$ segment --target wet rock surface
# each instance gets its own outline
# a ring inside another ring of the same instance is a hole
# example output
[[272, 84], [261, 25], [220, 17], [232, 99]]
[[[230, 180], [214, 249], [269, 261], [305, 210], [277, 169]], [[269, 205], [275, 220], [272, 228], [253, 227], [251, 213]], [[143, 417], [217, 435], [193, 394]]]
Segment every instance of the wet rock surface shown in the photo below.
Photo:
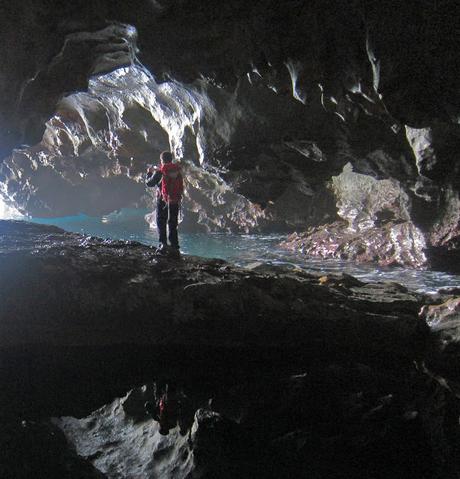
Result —
[[[328, 335], [331, 342], [357, 346], [364, 338], [353, 338], [356, 332], [346, 329], [357, 321], [362, 325], [362, 335], [371, 335], [383, 324], [373, 319], [378, 313], [395, 326], [395, 333], [415, 334], [418, 324], [413, 318], [423, 297], [396, 286], [360, 284], [357, 280], [344, 278], [331, 282], [335, 287], [325, 289], [317, 276], [300, 272], [256, 270], [251, 271], [231, 267], [222, 260], [207, 260], [186, 256], [175, 261], [157, 255], [154, 248], [135, 243], [98, 239], [65, 232], [56, 228], [17, 222], [1, 221], [2, 298], [0, 311], [4, 319], [1, 324], [3, 348], [25, 345], [71, 346], [100, 346], [122, 344], [152, 345], [227, 346], [280, 346], [303, 347], [315, 341], [313, 331]], [[377, 350], [394, 349], [389, 337], [388, 345], [381, 340]], [[15, 292], [27, 293], [19, 304]], [[400, 308], [397, 320], [392, 313], [395, 306]], [[382, 297], [382, 301], [374, 301], [371, 296]], [[360, 311], [359, 318], [354, 317], [355, 311]], [[324, 321], [325, 313], [331, 321]], [[345, 341], [344, 333], [351, 342]]]
[[423, 306], [420, 315], [423, 319], [430, 327], [434, 336], [431, 346], [430, 354], [427, 360], [427, 367], [433, 372], [446, 380], [450, 387], [458, 394], [460, 390], [458, 359], [459, 351], [459, 330], [460, 308], [460, 299], [458, 296], [458, 291], [453, 291], [457, 296], [444, 298], [439, 304]]
[[398, 181], [387, 179], [378, 180], [368, 175], [354, 172], [352, 165], [348, 163], [341, 174], [331, 179], [340, 221], [310, 228], [305, 232], [292, 234], [281, 244], [285, 248], [313, 256], [340, 258], [366, 263], [376, 263], [380, 265], [398, 265], [416, 268], [425, 266], [427, 262], [426, 252], [427, 244], [424, 233], [411, 221], [412, 206], [410, 199]]
[[362, 263], [374, 263], [384, 266], [406, 266], [416, 268], [426, 266], [425, 244], [424, 237], [416, 227], [410, 222], [403, 222], [399, 223], [389, 222], [383, 226], [370, 228], [359, 231], [352, 230], [343, 221], [330, 224], [312, 228], [303, 233], [294, 233], [281, 243], [281, 246], [287, 249], [299, 252], [306, 255], [350, 260]]
[[[436, 297], [422, 296], [394, 283], [365, 284], [347, 275], [315, 275], [263, 265], [251, 270], [234, 267], [222, 261], [185, 257], [178, 259], [156, 256], [153, 249], [140, 244], [85, 237], [54, 228], [19, 222], [0, 222], [0, 315], [2, 368], [1, 417], [8, 428], [1, 428], [4, 477], [148, 477], [335, 477], [340, 478], [457, 477], [459, 402], [444, 381], [456, 381], [455, 367], [446, 375], [451, 356], [437, 347], [438, 339], [418, 313], [424, 304], [433, 318], [458, 309], [455, 291], [442, 292]], [[144, 402], [154, 400], [154, 384], [174, 383], [189, 398], [189, 432], [183, 435], [174, 426], [168, 436], [160, 435], [158, 423], [144, 410]], [[14, 454], [7, 453], [11, 444], [21, 444]]]

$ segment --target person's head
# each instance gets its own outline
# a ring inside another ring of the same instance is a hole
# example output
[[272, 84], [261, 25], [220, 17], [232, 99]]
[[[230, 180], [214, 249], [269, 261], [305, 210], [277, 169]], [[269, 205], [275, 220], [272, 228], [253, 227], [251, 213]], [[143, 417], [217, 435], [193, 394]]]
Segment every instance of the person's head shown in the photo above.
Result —
[[162, 164], [171, 163], [173, 159], [171, 152], [167, 151], [163, 151], [160, 155], [160, 159]]

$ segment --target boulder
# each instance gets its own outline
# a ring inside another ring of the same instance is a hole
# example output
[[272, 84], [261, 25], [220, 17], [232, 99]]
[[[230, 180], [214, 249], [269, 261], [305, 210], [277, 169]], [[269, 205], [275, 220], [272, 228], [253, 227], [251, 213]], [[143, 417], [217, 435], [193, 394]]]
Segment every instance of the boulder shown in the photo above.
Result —
[[403, 222], [399, 223], [389, 222], [382, 226], [370, 228], [364, 231], [356, 232], [352, 230], [343, 222], [337, 222], [330, 224], [311, 228], [302, 233], [294, 233], [281, 243], [281, 247], [310, 256], [341, 259], [361, 263], [373, 263], [383, 266], [403, 266], [415, 268], [425, 267], [427, 260], [425, 252], [426, 246], [425, 238], [412, 222]]

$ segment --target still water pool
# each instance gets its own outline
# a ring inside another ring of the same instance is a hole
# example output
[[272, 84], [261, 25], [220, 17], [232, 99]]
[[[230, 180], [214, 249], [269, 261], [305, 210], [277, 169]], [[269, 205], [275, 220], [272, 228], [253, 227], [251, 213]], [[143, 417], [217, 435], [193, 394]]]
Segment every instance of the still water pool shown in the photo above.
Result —
[[[384, 268], [367, 265], [358, 265], [351, 262], [310, 258], [281, 249], [278, 245], [285, 237], [280, 235], [247, 235], [225, 234], [192, 234], [180, 233], [181, 251], [185, 254], [224, 259], [240, 266], [244, 266], [256, 262], [261, 262], [303, 269], [311, 272], [328, 273], [336, 273], [343, 272], [354, 276], [364, 281], [394, 281], [400, 283], [413, 290], [433, 293], [442, 288], [460, 287], [460, 277], [439, 272], [418, 270], [403, 268]], [[91, 217], [83, 215], [69, 217], [46, 219], [36, 218], [29, 220], [38, 223], [55, 225], [68, 231], [106, 238], [137, 241], [149, 245], [156, 245], [158, 240], [156, 231], [149, 228], [144, 218], [146, 210], [125, 210], [102, 217]]]

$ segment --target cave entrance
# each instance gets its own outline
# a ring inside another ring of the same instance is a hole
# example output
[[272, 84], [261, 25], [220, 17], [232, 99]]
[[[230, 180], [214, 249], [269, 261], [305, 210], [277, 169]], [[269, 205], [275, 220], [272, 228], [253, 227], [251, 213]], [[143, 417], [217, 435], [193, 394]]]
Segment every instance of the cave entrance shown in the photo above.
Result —
[[9, 206], [8, 206], [0, 196], [0, 220], [5, 219], [17, 219], [22, 218], [22, 216], [16, 209]]

